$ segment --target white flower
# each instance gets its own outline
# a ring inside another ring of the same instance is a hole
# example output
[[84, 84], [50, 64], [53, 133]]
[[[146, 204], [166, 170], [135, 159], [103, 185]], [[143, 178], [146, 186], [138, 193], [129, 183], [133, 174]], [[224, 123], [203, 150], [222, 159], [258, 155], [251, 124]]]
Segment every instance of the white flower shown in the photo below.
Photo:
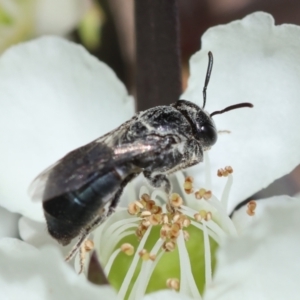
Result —
[[87, 143], [109, 131], [131, 117], [134, 112], [134, 102], [128, 95], [123, 84], [116, 79], [116, 75], [105, 65], [90, 55], [81, 47], [66, 41], [55, 38], [43, 38], [13, 48], [1, 56], [0, 63], [0, 85], [2, 106], [0, 123], [2, 152], [1, 165], [6, 172], [2, 172], [0, 176], [1, 184], [1, 204], [8, 209], [38, 221], [44, 220], [43, 213], [39, 204], [33, 203], [27, 194], [28, 187], [33, 178], [42, 170], [73, 149]]
[[40, 250], [26, 243], [16, 239], [8, 238], [4, 238], [0, 240], [0, 264], [1, 274], [0, 278], [1, 299], [18, 299], [25, 298], [34, 300], [47, 299], [55, 299], [62, 300], [67, 298], [74, 299], [115, 299], [115, 293], [110, 287], [98, 287], [81, 278], [68, 266], [58, 262], [62, 259], [57, 250], [48, 246]]
[[[254, 104], [254, 109], [244, 109], [213, 117], [219, 130], [230, 130], [230, 134], [222, 134], [210, 153], [210, 161], [188, 171], [194, 174], [195, 186], [211, 190], [226, 204], [228, 213], [238, 203], [293, 169], [300, 161], [298, 146], [300, 142], [297, 132], [300, 121], [298, 117], [300, 87], [297, 82], [300, 70], [297, 66], [300, 62], [300, 28], [292, 25], [275, 26], [271, 17], [261, 12], [231, 24], [210, 29], [202, 38], [202, 50], [191, 59], [191, 80], [183, 98], [199, 103], [207, 64], [207, 50], [213, 51], [215, 61], [214, 68], [209, 88], [207, 109], [211, 112], [236, 103], [248, 101]], [[35, 175], [70, 150], [90, 141], [130, 118], [133, 113], [133, 104], [124, 87], [109, 69], [87, 54], [81, 47], [53, 38], [46, 38], [14, 47], [0, 58], [0, 82], [1, 98], [0, 135], [1, 151], [0, 164], [5, 172], [1, 173], [0, 205], [36, 221], [42, 221], [42, 211], [39, 204], [31, 203], [26, 194], [27, 187]], [[287, 202], [283, 196], [280, 204], [260, 214], [258, 209], [264, 205], [258, 204], [255, 226], [248, 226], [245, 221], [246, 212], [241, 209], [234, 218], [234, 227], [214, 197], [207, 205], [219, 206], [212, 212], [213, 222], [206, 219], [203, 234], [218, 237], [218, 233], [224, 232], [232, 238], [219, 241], [218, 266], [213, 281], [207, 284], [205, 299], [215, 299], [223, 295], [229, 299], [277, 299], [275, 295], [286, 295], [289, 290], [295, 295], [299, 295], [298, 286], [293, 280], [299, 277], [297, 246], [296, 241], [300, 226], [297, 216], [298, 204], [293, 201]], [[34, 232], [34, 221], [22, 218], [20, 222], [20, 232], [24, 240], [39, 246], [49, 242], [40, 240]], [[234, 170], [234, 179], [229, 197], [225, 195], [230, 188], [230, 180], [224, 190], [224, 180], [215, 178], [216, 170], [230, 164]], [[182, 292], [181, 299], [188, 299], [185, 294], [200, 298], [192, 284], [189, 264], [185, 264], [180, 260], [180, 272], [185, 272], [186, 285], [190, 288]], [[107, 263], [115, 249], [104, 238], [99, 246], [96, 240], [103, 238], [103, 225], [95, 233], [95, 247], [113, 248], [111, 251], [97, 250], [109, 256], [99, 258]], [[147, 295], [145, 299], [174, 299], [174, 292], [165, 292]], [[11, 265], [17, 264], [20, 254], [16, 254], [17, 248], [12, 247], [6, 253]], [[9, 276], [0, 267], [0, 284], [14, 283], [14, 276]], [[282, 287], [278, 284], [291, 272], [293, 278]], [[186, 247], [180, 230], [180, 250]], [[124, 196], [128, 195], [137, 183], [128, 186]], [[54, 265], [63, 266], [62, 259], [57, 256]], [[184, 209], [188, 215], [193, 208], [191, 203]], [[39, 282], [40, 290], [47, 290], [47, 284]], [[276, 274], [269, 275], [276, 269], [275, 263], [281, 260]], [[149, 263], [142, 274], [150, 274]], [[276, 286], [270, 286], [267, 281], [275, 279]], [[41, 269], [34, 265], [32, 272], [39, 273]], [[116, 215], [106, 222], [106, 226], [120, 215]], [[205, 249], [205, 262], [211, 254]], [[248, 283], [244, 279], [244, 273], [251, 279]], [[205, 240], [204, 249], [212, 245]], [[5, 249], [5, 240], [0, 246], [0, 250]], [[114, 232], [113, 223], [107, 230]], [[206, 278], [210, 278], [210, 271], [206, 271]], [[272, 198], [270, 206], [275, 206]], [[282, 238], [284, 243], [278, 247]], [[239, 234], [243, 237], [231, 237]], [[111, 242], [116, 243], [118, 237]], [[43, 265], [45, 269], [51, 266]]]

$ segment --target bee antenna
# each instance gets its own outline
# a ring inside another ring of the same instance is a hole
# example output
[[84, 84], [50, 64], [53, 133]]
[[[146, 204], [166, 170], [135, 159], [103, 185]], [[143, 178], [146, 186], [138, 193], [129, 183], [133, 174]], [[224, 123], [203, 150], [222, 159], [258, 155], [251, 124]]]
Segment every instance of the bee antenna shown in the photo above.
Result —
[[206, 104], [206, 93], [207, 87], [209, 83], [210, 78], [213, 65], [213, 55], [211, 51], [209, 51], [208, 54], [209, 59], [208, 63], [208, 67], [207, 69], [205, 81], [203, 89], [203, 105], [202, 109], [204, 109]]
[[237, 104], [227, 107], [224, 109], [220, 111], [216, 111], [210, 114], [210, 117], [212, 117], [217, 114], [221, 114], [228, 111], [240, 108], [247, 107], [252, 108], [254, 104], [246, 102], [245, 103], [241, 103]]

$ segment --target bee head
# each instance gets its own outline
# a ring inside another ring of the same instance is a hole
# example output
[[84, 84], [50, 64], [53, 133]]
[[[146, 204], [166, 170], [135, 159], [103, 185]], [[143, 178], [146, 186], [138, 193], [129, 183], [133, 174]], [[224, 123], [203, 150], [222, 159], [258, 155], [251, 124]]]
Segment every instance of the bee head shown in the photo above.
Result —
[[222, 110], [214, 112], [210, 114], [204, 110], [206, 102], [206, 92], [208, 84], [210, 79], [213, 63], [213, 56], [211, 52], [208, 53], [209, 59], [208, 65], [203, 91], [203, 104], [202, 108], [199, 107], [191, 102], [183, 100], [178, 101], [177, 107], [187, 118], [191, 123], [194, 137], [201, 142], [204, 150], [208, 149], [216, 143], [217, 139], [217, 130], [214, 122], [212, 118], [214, 115], [221, 114], [228, 111], [239, 108], [246, 107], [253, 107], [252, 103], [241, 103], [230, 106]]

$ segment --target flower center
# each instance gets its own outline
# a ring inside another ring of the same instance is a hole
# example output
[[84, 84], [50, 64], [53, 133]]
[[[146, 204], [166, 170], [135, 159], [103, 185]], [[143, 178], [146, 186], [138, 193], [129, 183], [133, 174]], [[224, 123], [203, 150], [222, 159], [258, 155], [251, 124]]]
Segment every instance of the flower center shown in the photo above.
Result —
[[[201, 295], [206, 285], [211, 283], [213, 270], [216, 262], [215, 255], [219, 243], [225, 236], [237, 236], [237, 231], [232, 221], [226, 213], [226, 207], [232, 182], [232, 167], [227, 167], [218, 171], [218, 176], [228, 178], [220, 200], [209, 190], [202, 188], [194, 191], [193, 181], [191, 177], [185, 177], [179, 171], [174, 177], [181, 191], [171, 194], [169, 198], [161, 191], [156, 189], [151, 193], [145, 187], [141, 187], [139, 200], [130, 203], [127, 210], [122, 209], [117, 212], [102, 226], [96, 231], [94, 241], [96, 245], [101, 245], [98, 251], [101, 262], [105, 267], [105, 272], [108, 276], [110, 282], [118, 291], [118, 298], [131, 300], [140, 299], [147, 293], [162, 289], [170, 288], [197, 299], [202, 299]], [[256, 202], [252, 201], [247, 208], [247, 216], [254, 215]]]

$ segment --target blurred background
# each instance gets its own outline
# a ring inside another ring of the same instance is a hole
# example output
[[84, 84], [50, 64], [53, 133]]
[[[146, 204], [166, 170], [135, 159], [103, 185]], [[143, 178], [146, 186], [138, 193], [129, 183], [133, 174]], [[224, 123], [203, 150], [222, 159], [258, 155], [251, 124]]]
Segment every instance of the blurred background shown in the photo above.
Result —
[[[10, 46], [20, 42], [44, 35], [52, 34], [61, 36], [81, 44], [91, 53], [109, 65], [116, 73], [119, 79], [123, 81], [130, 93], [135, 94], [135, 50], [134, 17], [134, 0], [4, 0], [0, 0], [0, 53], [4, 52]], [[188, 62], [191, 55], [201, 48], [200, 39], [203, 33], [210, 27], [220, 24], [224, 24], [243, 17], [255, 11], [262, 11], [270, 13], [274, 16], [276, 24], [289, 23], [300, 25], [300, 1], [294, 0], [178, 0], [179, 9], [182, 70], [182, 88], [185, 89], [189, 74]], [[284, 194], [293, 195], [300, 191], [300, 168], [298, 167], [289, 175], [277, 181], [254, 197], [266, 197], [273, 194]]]

